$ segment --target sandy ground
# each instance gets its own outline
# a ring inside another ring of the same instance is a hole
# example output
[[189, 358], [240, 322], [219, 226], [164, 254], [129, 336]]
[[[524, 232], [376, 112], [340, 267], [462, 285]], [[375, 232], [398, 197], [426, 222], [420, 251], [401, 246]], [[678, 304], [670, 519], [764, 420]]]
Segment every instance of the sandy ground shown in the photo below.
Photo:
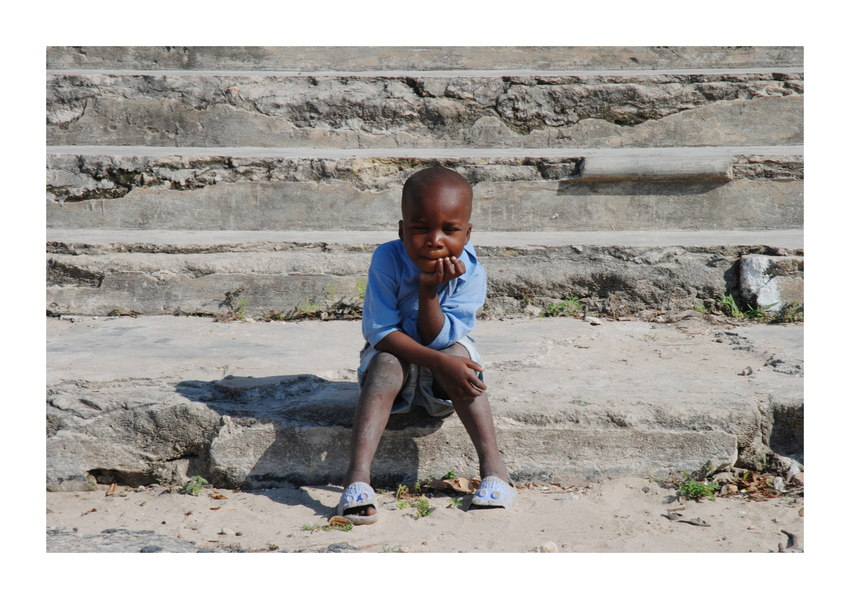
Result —
[[[113, 496], [106, 496], [107, 486], [90, 493], [47, 492], [47, 526], [74, 529], [83, 534], [96, 534], [106, 529], [153, 530], [161, 534], [194, 542], [200, 547], [231, 547], [257, 551], [319, 549], [340, 543], [357, 547], [361, 552], [458, 553], [514, 553], [543, 552], [542, 547], [559, 552], [639, 552], [646, 553], [749, 552], [758, 553], [777, 552], [779, 544], [788, 541], [783, 529], [798, 535], [799, 545], [804, 546], [803, 499], [787, 497], [758, 501], [718, 496], [717, 500], [677, 502], [675, 490], [666, 484], [637, 477], [594, 482], [582, 487], [531, 485], [521, 490], [514, 510], [469, 510], [470, 495], [464, 497], [459, 508], [453, 507], [447, 494], [428, 498], [435, 511], [416, 520], [413, 508], [382, 510], [380, 522], [346, 531], [305, 528], [326, 526], [335, 509], [342, 488], [331, 486], [311, 486], [242, 492], [208, 488], [196, 496], [172, 493], [165, 487], [134, 488], [118, 487]], [[699, 518], [710, 526], [700, 526], [668, 520], [666, 510], [679, 507], [685, 519]], [[393, 495], [380, 495], [379, 502], [392, 502]], [[213, 499], [214, 492], [227, 498]]]

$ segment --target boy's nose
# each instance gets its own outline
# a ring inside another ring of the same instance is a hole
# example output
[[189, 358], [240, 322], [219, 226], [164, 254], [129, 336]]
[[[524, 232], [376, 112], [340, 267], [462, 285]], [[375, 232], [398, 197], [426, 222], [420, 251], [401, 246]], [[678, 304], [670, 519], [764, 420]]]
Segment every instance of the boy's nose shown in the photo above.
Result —
[[426, 241], [429, 246], [440, 247], [443, 245], [442, 235], [442, 231], [434, 231], [429, 234]]

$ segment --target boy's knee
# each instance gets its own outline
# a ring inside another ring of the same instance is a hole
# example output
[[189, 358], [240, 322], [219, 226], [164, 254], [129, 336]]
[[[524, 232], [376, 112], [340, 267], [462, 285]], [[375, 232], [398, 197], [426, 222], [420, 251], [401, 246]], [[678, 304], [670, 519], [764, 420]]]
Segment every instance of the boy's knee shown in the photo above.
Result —
[[405, 378], [408, 370], [408, 364], [391, 353], [383, 352], [378, 352], [372, 359], [369, 365], [369, 372], [374, 374], [375, 377], [379, 377], [384, 380], [397, 377], [400, 385]]
[[390, 368], [390, 369], [398, 367], [403, 369], [407, 364], [391, 353], [383, 352], [379, 352], [373, 357], [369, 367], [386, 368]]
[[454, 344], [439, 351], [442, 353], [461, 357], [466, 358], [470, 358], [469, 352], [464, 346], [459, 343]]

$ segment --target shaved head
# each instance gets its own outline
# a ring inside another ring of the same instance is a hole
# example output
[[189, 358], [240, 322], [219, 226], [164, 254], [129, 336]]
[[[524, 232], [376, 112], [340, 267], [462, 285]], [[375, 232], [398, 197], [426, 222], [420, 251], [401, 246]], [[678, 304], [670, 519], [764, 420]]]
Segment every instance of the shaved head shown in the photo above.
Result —
[[421, 202], [425, 196], [427, 191], [440, 188], [450, 191], [461, 201], [467, 205], [467, 221], [471, 213], [473, 192], [471, 186], [463, 176], [452, 170], [442, 167], [433, 167], [418, 171], [408, 178], [404, 185], [402, 195], [402, 217], [406, 218], [412, 204]]

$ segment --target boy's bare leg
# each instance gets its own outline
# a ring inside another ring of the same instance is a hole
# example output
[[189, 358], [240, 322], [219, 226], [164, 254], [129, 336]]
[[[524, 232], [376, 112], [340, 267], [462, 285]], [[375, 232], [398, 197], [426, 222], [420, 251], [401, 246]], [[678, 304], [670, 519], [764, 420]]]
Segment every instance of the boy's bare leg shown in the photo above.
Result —
[[[362, 388], [354, 416], [349, 465], [343, 483], [344, 488], [354, 482], [364, 482], [370, 485], [370, 468], [378, 445], [389, 418], [393, 403], [404, 383], [408, 372], [408, 364], [390, 353], [380, 352], [371, 361], [365, 382]], [[371, 515], [376, 512], [370, 506], [359, 515]]]
[[[504, 481], [509, 482], [507, 469], [498, 449], [493, 418], [488, 398], [485, 392], [471, 400], [461, 400], [452, 402], [456, 412], [469, 435], [477, 452], [479, 460], [480, 475], [482, 479], [488, 476], [496, 476]], [[470, 358], [468, 351], [461, 345], [456, 343], [441, 352], [466, 358]], [[443, 387], [435, 375], [435, 384]]]

